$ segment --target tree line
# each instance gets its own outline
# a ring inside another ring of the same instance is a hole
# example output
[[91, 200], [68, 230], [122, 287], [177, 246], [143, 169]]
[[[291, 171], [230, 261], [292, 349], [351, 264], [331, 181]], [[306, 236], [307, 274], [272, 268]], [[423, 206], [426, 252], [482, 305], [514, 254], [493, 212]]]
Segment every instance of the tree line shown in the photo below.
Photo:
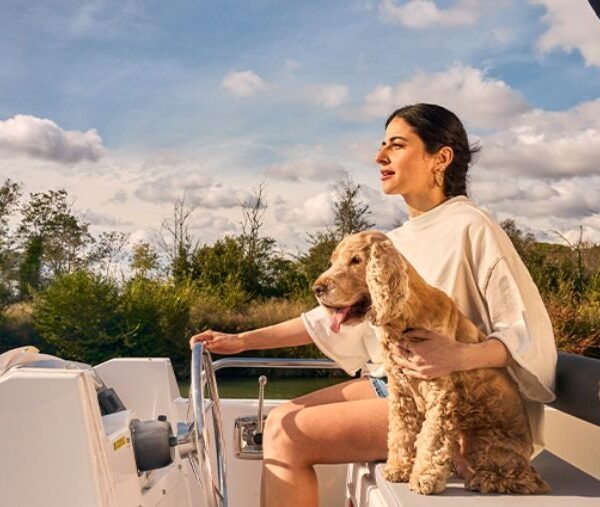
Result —
[[[92, 235], [88, 222], [74, 211], [72, 198], [63, 189], [32, 193], [25, 200], [19, 184], [7, 179], [0, 189], [0, 350], [31, 343], [48, 352], [94, 364], [115, 356], [170, 356], [178, 373], [185, 376], [189, 359], [188, 336], [208, 327], [234, 332], [272, 324], [290, 318], [315, 306], [310, 285], [327, 266], [334, 246], [346, 235], [373, 227], [369, 205], [361, 199], [360, 186], [349, 179], [340, 182], [332, 207], [334, 219], [329, 226], [308, 236], [306, 251], [293, 255], [282, 252], [274, 238], [265, 234], [263, 221], [267, 205], [264, 185], [259, 185], [248, 200], [240, 204], [241, 231], [208, 244], [196, 239], [189, 229], [194, 210], [183, 197], [173, 204], [171, 215], [162, 222], [154, 243], [140, 242], [127, 255], [127, 235], [115, 231]], [[512, 219], [501, 223], [532, 274], [553, 319], [558, 345], [564, 349], [600, 357], [600, 248], [581, 241], [573, 243], [556, 236], [563, 244], [539, 243], [532, 234], [522, 231]], [[277, 356], [315, 357], [320, 355], [314, 346], [274, 351]], [[253, 351], [252, 355], [273, 354], [273, 351]]]
[[[187, 337], [198, 330], [211, 327], [234, 332], [261, 325], [267, 325], [296, 315], [315, 305], [311, 290], [312, 281], [327, 267], [331, 251], [344, 235], [373, 227], [370, 208], [360, 199], [360, 186], [348, 179], [341, 182], [332, 206], [336, 217], [331, 225], [309, 236], [307, 251], [293, 255], [282, 252], [274, 239], [264, 233], [264, 215], [267, 208], [264, 184], [256, 188], [251, 198], [240, 204], [241, 231], [208, 244], [195, 239], [189, 229], [194, 209], [182, 198], [173, 204], [171, 216], [164, 220], [153, 244], [140, 242], [126, 255], [127, 235], [114, 231], [93, 236], [85, 219], [74, 212], [72, 199], [64, 189], [29, 194], [25, 201], [18, 183], [6, 179], [0, 190], [0, 351], [27, 343], [33, 343], [50, 352], [94, 364], [118, 355], [170, 356], [178, 367], [187, 362]], [[313, 346], [295, 352], [283, 351], [287, 354], [319, 355]]]

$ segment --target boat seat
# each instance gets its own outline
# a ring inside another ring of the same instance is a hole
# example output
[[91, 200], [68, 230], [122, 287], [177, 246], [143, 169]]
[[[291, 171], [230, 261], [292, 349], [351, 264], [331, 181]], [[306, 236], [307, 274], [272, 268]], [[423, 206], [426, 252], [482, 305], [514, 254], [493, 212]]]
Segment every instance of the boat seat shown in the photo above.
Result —
[[[532, 463], [536, 469], [552, 488], [552, 493], [541, 495], [485, 495], [465, 490], [461, 480], [455, 477], [450, 478], [446, 490], [439, 495], [425, 496], [414, 494], [405, 483], [389, 483], [383, 476], [383, 463], [369, 463], [369, 471], [388, 507], [410, 507], [429, 506], [433, 507], [492, 506], [567, 506], [571, 507], [600, 506], [600, 500], [600, 468], [598, 458], [600, 419], [600, 399], [598, 390], [600, 386], [600, 360], [567, 353], [558, 353], [556, 380], [556, 400], [549, 404], [550, 410], [560, 411], [568, 420], [568, 424], [546, 421], [546, 443], [548, 448], [535, 458]], [[570, 463], [562, 459], [553, 452], [574, 457]], [[584, 468], [593, 469], [594, 477], [577, 467], [578, 462]]]
[[576, 468], [548, 451], [544, 451], [532, 461], [536, 469], [552, 487], [552, 493], [543, 495], [501, 495], [495, 494], [485, 495], [465, 490], [461, 480], [455, 477], [450, 478], [446, 490], [440, 494], [433, 496], [418, 495], [412, 492], [406, 483], [391, 483], [383, 478], [383, 463], [372, 464], [375, 481], [388, 507], [458, 507], [479, 506], [483, 507], [526, 506], [534, 505], [538, 507], [564, 506], [580, 507], [600, 505], [600, 481]]

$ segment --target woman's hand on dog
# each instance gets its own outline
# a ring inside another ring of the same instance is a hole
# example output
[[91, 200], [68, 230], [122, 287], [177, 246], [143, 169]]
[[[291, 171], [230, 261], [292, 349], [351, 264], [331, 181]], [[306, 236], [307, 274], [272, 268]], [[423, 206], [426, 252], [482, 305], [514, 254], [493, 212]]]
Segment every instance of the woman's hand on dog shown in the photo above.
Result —
[[430, 330], [420, 329], [414, 329], [404, 332], [403, 336], [406, 341], [394, 344], [396, 351], [392, 354], [395, 364], [402, 369], [404, 374], [410, 378], [423, 379], [432, 379], [444, 376], [456, 371], [464, 369], [462, 362], [465, 350], [470, 345], [455, 341], [449, 337]]
[[190, 348], [193, 348], [194, 344], [198, 342], [203, 342], [205, 346], [210, 352], [227, 355], [228, 354], [235, 354], [244, 350], [242, 340], [240, 336], [241, 335], [225, 333], [211, 330], [207, 330], [191, 337], [189, 342], [190, 344]]

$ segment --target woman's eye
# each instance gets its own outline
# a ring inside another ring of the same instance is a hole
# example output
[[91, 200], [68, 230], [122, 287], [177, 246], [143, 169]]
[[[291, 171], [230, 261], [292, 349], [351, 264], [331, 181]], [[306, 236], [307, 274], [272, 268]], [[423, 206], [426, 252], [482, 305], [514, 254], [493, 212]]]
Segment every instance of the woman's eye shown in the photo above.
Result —
[[360, 263], [362, 259], [358, 256], [355, 256], [351, 258], [350, 263], [352, 265], [358, 264]]
[[400, 149], [404, 148], [404, 145], [398, 144], [392, 144], [392, 148], [395, 149]]

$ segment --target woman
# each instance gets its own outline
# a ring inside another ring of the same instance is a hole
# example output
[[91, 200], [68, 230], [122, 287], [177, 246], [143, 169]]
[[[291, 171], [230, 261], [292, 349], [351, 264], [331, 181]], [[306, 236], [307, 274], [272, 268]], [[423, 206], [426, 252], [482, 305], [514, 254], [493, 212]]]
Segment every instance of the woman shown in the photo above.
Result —
[[[461, 311], [477, 324], [489, 338], [479, 344], [463, 344], [428, 330], [412, 330], [410, 335], [423, 341], [411, 344], [410, 351], [399, 350], [395, 362], [407, 375], [420, 378], [435, 378], [456, 371], [487, 367], [508, 367], [526, 403], [536, 450], [541, 449], [542, 402], [551, 402], [556, 354], [550, 321], [535, 285], [507, 236], [497, 224], [466, 197], [466, 177], [472, 154], [463, 125], [453, 113], [437, 105], [419, 104], [398, 109], [387, 119], [384, 139], [375, 158], [380, 167], [382, 190], [387, 194], [400, 194], [408, 206], [409, 220], [388, 236], [427, 282], [443, 290], [453, 298]], [[313, 465], [379, 460], [386, 459], [387, 409], [383, 384], [372, 379], [383, 376], [381, 353], [372, 329], [366, 324], [343, 326], [338, 334], [331, 331], [327, 314], [319, 307], [299, 317], [270, 327], [238, 334], [207, 331], [191, 338], [190, 342], [203, 341], [211, 352], [233, 354], [245, 350], [284, 347], [314, 343], [351, 375], [361, 368], [370, 375], [311, 393], [278, 407], [269, 413], [264, 434], [263, 501], [266, 506], [280, 505], [283, 498], [289, 506], [318, 506], [318, 489]]]

